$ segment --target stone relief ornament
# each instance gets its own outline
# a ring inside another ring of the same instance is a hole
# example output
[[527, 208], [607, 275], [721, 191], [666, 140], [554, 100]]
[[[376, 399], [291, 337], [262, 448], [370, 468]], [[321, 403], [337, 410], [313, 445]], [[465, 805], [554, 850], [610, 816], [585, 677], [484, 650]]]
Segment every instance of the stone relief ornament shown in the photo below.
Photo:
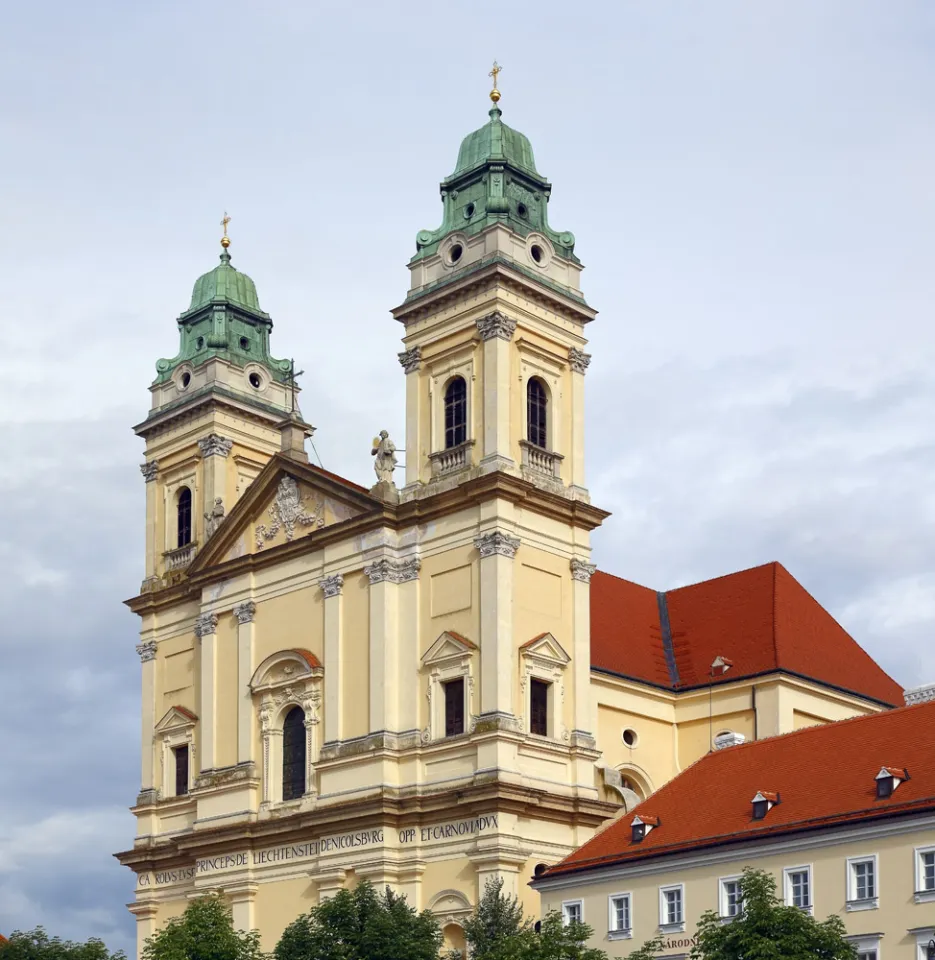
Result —
[[205, 538], [206, 540], [212, 536], [221, 524], [225, 515], [222, 497], [216, 497], [211, 511], [204, 514], [205, 520]]
[[157, 645], [155, 641], [147, 641], [136, 646], [136, 651], [140, 658], [141, 662], [147, 662], [155, 659], [157, 650]]
[[239, 624], [245, 624], [255, 621], [256, 604], [252, 601], [246, 601], [234, 606], [233, 612], [237, 619]]
[[215, 634], [218, 621], [218, 616], [213, 613], [205, 613], [200, 615], [196, 618], [194, 630], [196, 636], [200, 638], [210, 635]]
[[388, 582], [398, 584], [417, 579], [421, 566], [420, 558], [413, 558], [406, 560], [396, 560], [389, 558], [381, 558], [370, 565], [364, 567], [364, 572], [368, 577], [371, 584], [376, 584], [382, 582]]
[[396, 447], [389, 437], [388, 431], [382, 429], [378, 437], [373, 439], [371, 455], [375, 457], [374, 468], [378, 483], [393, 483], [393, 472], [397, 464]]
[[570, 561], [572, 579], [580, 582], [589, 583], [597, 568], [596, 565], [587, 563], [576, 558]]
[[207, 457], [217, 455], [227, 458], [232, 448], [233, 440], [212, 433], [198, 440], [198, 444], [202, 457]]
[[585, 373], [591, 361], [591, 355], [577, 348], [572, 347], [569, 352], [569, 362], [572, 370], [581, 374]]
[[344, 581], [343, 575], [339, 574], [323, 577], [319, 582], [326, 599], [341, 595]]
[[140, 464], [140, 469], [146, 483], [148, 483], [156, 479], [158, 468], [158, 460], [152, 460]]
[[482, 558], [497, 555], [504, 556], [511, 559], [515, 557], [516, 552], [522, 543], [519, 538], [513, 537], [500, 531], [494, 531], [474, 538], [474, 545]]
[[403, 352], [398, 353], [398, 359], [406, 374], [417, 371], [421, 363], [421, 348], [417, 346]]
[[495, 312], [485, 317], [477, 319], [476, 324], [481, 336], [482, 340], [486, 341], [496, 337], [508, 341], [512, 339], [517, 325], [517, 321], [498, 312]]
[[270, 525], [258, 524], [256, 530], [256, 547], [262, 549], [265, 540], [271, 540], [284, 528], [286, 540], [291, 541], [294, 537], [295, 525], [324, 527], [323, 502], [319, 501], [315, 506], [315, 511], [310, 513], [304, 509], [305, 498], [300, 497], [297, 482], [291, 476], [284, 476], [278, 485], [276, 497], [268, 512], [273, 521]]

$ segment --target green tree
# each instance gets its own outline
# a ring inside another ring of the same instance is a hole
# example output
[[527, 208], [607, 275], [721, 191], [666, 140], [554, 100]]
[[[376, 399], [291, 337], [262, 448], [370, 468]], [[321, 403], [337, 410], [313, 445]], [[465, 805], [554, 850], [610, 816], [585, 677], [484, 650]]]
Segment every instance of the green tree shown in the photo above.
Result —
[[354, 890], [343, 890], [301, 916], [286, 928], [274, 951], [275, 960], [418, 960], [436, 960], [443, 940], [436, 918], [428, 911], [418, 912], [408, 904], [404, 896], [396, 895], [389, 888], [379, 895], [371, 884], [362, 881]]
[[798, 907], [783, 905], [776, 894], [776, 882], [771, 874], [748, 868], [741, 877], [742, 913], [729, 923], [724, 923], [715, 910], [702, 914], [697, 930], [697, 944], [691, 949], [691, 960], [749, 960], [754, 957], [769, 960], [856, 960], [855, 950], [845, 938], [845, 926], [839, 917], [832, 916], [820, 922]]
[[30, 931], [15, 931], [6, 942], [0, 940], [0, 959], [5, 960], [126, 960], [123, 952], [111, 953], [100, 939], [93, 938], [83, 943], [69, 941], [56, 937], [50, 938], [42, 926]]
[[234, 929], [231, 911], [220, 894], [210, 894], [191, 901], [182, 915], [172, 919], [160, 930], [146, 941], [142, 953], [142, 960], [263, 960], [264, 955], [260, 949], [258, 931], [245, 932]]

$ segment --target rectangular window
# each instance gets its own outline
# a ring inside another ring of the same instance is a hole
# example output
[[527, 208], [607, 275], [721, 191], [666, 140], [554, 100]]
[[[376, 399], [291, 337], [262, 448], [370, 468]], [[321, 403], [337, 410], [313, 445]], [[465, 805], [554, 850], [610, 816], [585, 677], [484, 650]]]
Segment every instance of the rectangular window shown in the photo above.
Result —
[[548, 736], [548, 715], [549, 683], [535, 678], [531, 678], [530, 695], [530, 733], [543, 736]]
[[846, 938], [853, 947], [856, 953], [857, 960], [880, 960], [880, 938], [877, 936], [868, 936], [856, 937], [852, 936]]
[[916, 848], [915, 853], [915, 902], [919, 903], [926, 902], [935, 902], [935, 846], [925, 848]]
[[189, 749], [187, 745], [177, 747], [173, 750], [175, 765], [175, 796], [181, 796], [187, 795], [189, 791]]
[[878, 892], [877, 861], [876, 856], [847, 859], [848, 878], [847, 901], [847, 910], [874, 908], [878, 905]]
[[583, 901], [579, 900], [567, 901], [562, 903], [562, 913], [563, 923], [567, 925], [573, 922], [583, 922]]
[[608, 901], [608, 929], [610, 934], [621, 938], [631, 936], [631, 894], [613, 894]]
[[684, 924], [683, 899], [683, 886], [660, 887], [660, 925], [668, 927]]
[[800, 867], [788, 868], [784, 871], [785, 879], [785, 899], [787, 904], [805, 910], [810, 910], [812, 905], [810, 883], [810, 867]]
[[723, 878], [720, 882], [720, 915], [725, 918], [733, 918], [739, 916], [742, 912], [742, 899], [740, 883], [740, 878]]
[[460, 678], [444, 683], [445, 705], [445, 737], [456, 736], [464, 733], [464, 678]]

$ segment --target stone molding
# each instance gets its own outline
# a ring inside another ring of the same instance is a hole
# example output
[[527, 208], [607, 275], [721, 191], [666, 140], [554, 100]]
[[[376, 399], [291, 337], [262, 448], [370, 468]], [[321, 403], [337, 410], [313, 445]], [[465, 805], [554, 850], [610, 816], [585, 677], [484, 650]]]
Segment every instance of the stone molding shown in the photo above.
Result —
[[233, 607], [233, 613], [236, 617], [239, 624], [245, 624], [255, 621], [256, 604], [251, 599], [238, 604]]
[[904, 701], [907, 706], [920, 703], [935, 701], [935, 683], [904, 690]]
[[400, 560], [384, 557], [365, 567], [363, 571], [368, 577], [372, 585], [382, 582], [387, 582], [398, 584], [418, 579], [421, 563], [420, 558], [413, 558], [406, 560]]
[[591, 355], [577, 348], [570, 348], [568, 357], [571, 368], [574, 372], [585, 374], [588, 367], [591, 361]]
[[591, 578], [597, 569], [597, 565], [587, 563], [577, 558], [573, 558], [570, 563], [572, 579], [581, 582], [590, 583]]
[[339, 573], [329, 576], [323, 577], [319, 582], [325, 598], [328, 599], [342, 594], [344, 581], [343, 575]]
[[476, 325], [483, 341], [487, 341], [496, 337], [507, 341], [511, 341], [517, 325], [517, 321], [499, 312], [495, 312], [487, 316], [476, 320]]
[[482, 558], [498, 555], [513, 559], [521, 544], [520, 539], [498, 531], [494, 531], [475, 537], [473, 543]]
[[213, 433], [198, 440], [198, 444], [202, 457], [206, 458], [211, 456], [218, 455], [227, 458], [232, 448], [233, 444], [232, 440]]
[[417, 346], [408, 350], [398, 353], [398, 359], [406, 374], [418, 371], [421, 365], [421, 348]]
[[200, 638], [210, 635], [215, 634], [218, 621], [218, 616], [213, 613], [205, 613], [200, 615], [196, 618], [194, 630], [196, 636]]
[[140, 470], [146, 483], [152, 482], [156, 479], [158, 471], [158, 460], [151, 460], [140, 464]]
[[157, 652], [157, 645], [155, 641], [147, 641], [136, 645], [136, 651], [143, 663], [153, 660], [156, 656]]

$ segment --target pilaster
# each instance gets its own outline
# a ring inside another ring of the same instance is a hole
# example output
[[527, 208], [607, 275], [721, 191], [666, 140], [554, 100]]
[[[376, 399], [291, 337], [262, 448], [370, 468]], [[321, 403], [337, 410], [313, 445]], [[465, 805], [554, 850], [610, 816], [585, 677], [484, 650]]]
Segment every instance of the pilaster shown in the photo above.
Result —
[[584, 426], [585, 422], [584, 377], [591, 360], [590, 355], [576, 348], [570, 348], [569, 359], [572, 398], [571, 417], [569, 427], [571, 451], [567, 483], [575, 488], [586, 489], [585, 474], [585, 445]]
[[340, 573], [322, 578], [319, 582], [324, 596], [324, 732], [323, 741], [341, 741], [343, 734], [341, 720], [342, 646], [343, 614], [343, 590], [344, 578]]
[[157, 647], [155, 641], [147, 641], [136, 646], [136, 650], [141, 660], [141, 686], [142, 715], [141, 730], [141, 791], [155, 789], [154, 754], [155, 696], [155, 674]]
[[196, 619], [194, 631], [201, 644], [200, 667], [201, 681], [199, 715], [201, 722], [200, 751], [200, 771], [204, 772], [214, 768], [216, 761], [216, 735], [217, 653], [217, 642], [216, 629], [219, 617], [212, 613], [203, 613]]
[[406, 454], [405, 459], [406, 485], [417, 483], [419, 479], [422, 454], [420, 448], [421, 395], [421, 378], [419, 373], [421, 366], [421, 349], [417, 346], [397, 354], [406, 375]]
[[[233, 440], [212, 433], [198, 440], [198, 446], [203, 462], [203, 501], [201, 505], [201, 516], [193, 517], [193, 529], [202, 528], [206, 514], [211, 513], [218, 498], [227, 509], [231, 505], [223, 503], [226, 496], [227, 474], [225, 460], [229, 455], [233, 445]], [[207, 540], [205, 535], [201, 540]]]
[[136, 917], [137, 956], [142, 956], [146, 940], [156, 934], [159, 909], [159, 902], [147, 899], [137, 901], [127, 905], [128, 911]]
[[521, 540], [500, 531], [493, 531], [474, 538], [474, 545], [480, 554], [480, 607], [481, 693], [480, 702], [482, 715], [514, 715], [513, 690], [515, 671], [512, 630], [513, 620], [513, 561]]
[[256, 604], [249, 600], [234, 606], [233, 612], [238, 622], [238, 695], [237, 708], [238, 730], [237, 740], [238, 746], [237, 758], [239, 763], [254, 762], [255, 725], [252, 695], [250, 684], [254, 668], [254, 640]]
[[570, 562], [572, 582], [572, 597], [573, 637], [572, 662], [574, 698], [574, 715], [572, 719], [572, 737], [576, 740], [583, 738], [593, 738], [591, 710], [590, 669], [591, 660], [590, 621], [590, 580], [596, 570], [596, 566], [574, 557]]
[[517, 325], [516, 320], [508, 317], [498, 311], [475, 321], [484, 345], [484, 426], [482, 462], [499, 459], [508, 461], [508, 465], [514, 465], [510, 443], [510, 344]]
[[156, 562], [158, 491], [155, 481], [158, 475], [158, 462], [154, 459], [141, 464], [140, 469], [146, 483], [145, 506], [145, 580], [150, 580], [156, 576]]
[[233, 925], [236, 930], [248, 932], [256, 928], [255, 915], [255, 899], [260, 884], [250, 881], [246, 881], [224, 887], [224, 893], [230, 900], [231, 904]]

